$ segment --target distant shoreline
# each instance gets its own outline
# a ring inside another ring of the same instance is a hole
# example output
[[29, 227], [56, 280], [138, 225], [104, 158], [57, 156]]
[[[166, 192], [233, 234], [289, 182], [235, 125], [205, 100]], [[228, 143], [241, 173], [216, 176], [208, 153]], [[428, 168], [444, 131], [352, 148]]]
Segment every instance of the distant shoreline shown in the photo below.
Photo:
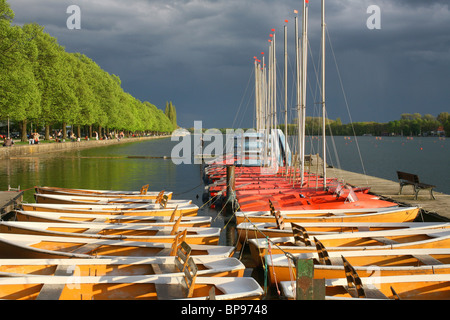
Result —
[[15, 145], [12, 147], [0, 147], [0, 159], [10, 159], [16, 157], [37, 156], [44, 153], [61, 152], [101, 147], [110, 145], [136, 142], [150, 140], [167, 138], [171, 135], [167, 135], [163, 136], [136, 137], [130, 138], [124, 138], [120, 140], [115, 139], [103, 140], [84, 140], [77, 142], [68, 141], [60, 143], [42, 143], [35, 145]]

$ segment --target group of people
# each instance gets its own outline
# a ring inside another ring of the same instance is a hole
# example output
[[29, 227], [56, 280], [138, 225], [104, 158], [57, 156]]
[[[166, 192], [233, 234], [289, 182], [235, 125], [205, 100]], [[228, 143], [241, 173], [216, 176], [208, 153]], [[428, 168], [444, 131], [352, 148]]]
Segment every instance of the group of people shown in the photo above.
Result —
[[31, 133], [29, 137], [29, 144], [39, 144], [39, 140], [40, 134], [36, 132], [35, 133]]
[[[119, 133], [109, 133], [109, 135], [104, 135], [102, 139], [107, 140], [115, 138], [119, 141], [124, 137], [123, 131]], [[36, 132], [30, 134], [28, 141], [30, 145], [39, 144], [40, 134]], [[54, 131], [53, 137], [56, 142], [63, 142], [63, 134], [62, 130]], [[14, 144], [13, 138], [2, 136], [4, 139], [3, 147], [12, 147]], [[72, 131], [69, 136], [72, 142], [82, 140], [73, 133]], [[99, 140], [99, 135], [97, 131], [93, 131], [93, 137], [95, 140]], [[88, 135], [84, 139], [89, 140]]]
[[9, 137], [5, 137], [4, 140], [3, 147], [11, 147], [15, 144], [14, 143], [13, 139]]

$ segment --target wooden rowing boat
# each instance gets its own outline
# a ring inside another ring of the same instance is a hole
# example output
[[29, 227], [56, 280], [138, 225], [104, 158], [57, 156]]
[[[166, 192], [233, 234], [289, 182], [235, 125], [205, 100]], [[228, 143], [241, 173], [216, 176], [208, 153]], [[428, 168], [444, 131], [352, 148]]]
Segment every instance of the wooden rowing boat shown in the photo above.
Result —
[[[181, 272], [176, 261], [179, 257], [173, 256], [169, 257], [135, 258], [130, 257], [91, 259], [0, 259], [0, 277], [13, 276], [40, 276], [44, 275], [51, 276], [117, 276], [158, 275], [170, 277], [175, 276], [182, 276]], [[237, 258], [228, 257], [192, 256], [194, 263], [198, 266], [198, 276], [235, 277], [242, 277], [244, 273], [245, 267]]]
[[[147, 204], [154, 207], [156, 209], [161, 207], [160, 202], [158, 202], [154, 199], [133, 199], [129, 198], [109, 197], [78, 196], [74, 195], [64, 195], [42, 194], [36, 194], [34, 195], [36, 203], [57, 204], [99, 204], [103, 205], [114, 204]], [[167, 200], [167, 207], [172, 208], [178, 205], [184, 205], [191, 204], [193, 200], [175, 200]]]
[[314, 263], [314, 279], [334, 279], [346, 277], [342, 255], [354, 268], [360, 277], [380, 277], [389, 276], [450, 273], [450, 248], [442, 248], [440, 249], [379, 250], [357, 251], [335, 251], [319, 250], [313, 253], [308, 253], [292, 254], [289, 259], [285, 254], [265, 255], [265, 262], [269, 269], [268, 272], [271, 284], [275, 284], [281, 281], [290, 281], [296, 278], [296, 271], [294, 259], [302, 259], [307, 260], [312, 259]]
[[[439, 228], [441, 229], [450, 228], [450, 223], [430, 222], [404, 222], [400, 223], [368, 222], [358, 222], [360, 223], [347, 222], [311, 223], [306, 223], [298, 224], [307, 231], [309, 235], [314, 235], [349, 232], [374, 231], [409, 229], [432, 229]], [[274, 223], [261, 223], [245, 222], [237, 225], [236, 228], [238, 235], [239, 241], [243, 242], [249, 239], [270, 237], [269, 238], [289, 236], [293, 234], [292, 226], [297, 223], [282, 222]]]
[[[91, 214], [87, 213], [64, 213], [54, 212], [32, 211], [23, 211], [17, 210], [15, 213], [15, 218], [17, 221], [32, 222], [50, 222], [73, 223], [103, 223], [122, 224], [127, 223], [143, 225], [166, 226], [173, 226], [176, 222], [176, 218], [179, 218], [174, 214], [171, 216], [143, 216], [137, 215], [135, 216], [119, 215]], [[207, 216], [183, 216], [180, 223], [180, 226], [187, 227], [210, 227], [211, 225], [212, 218]]]
[[0, 224], [0, 233], [28, 234], [65, 237], [78, 237], [97, 238], [127, 241], [154, 242], [167, 242], [172, 243], [178, 232], [185, 230], [187, 231], [186, 242], [189, 244], [218, 244], [220, 233], [220, 228], [186, 228], [175, 225], [174, 227], [156, 226], [144, 226], [133, 224], [113, 224], [51, 223], [28, 222], [12, 221], [2, 221]]
[[[231, 259], [224, 263], [224, 259], [206, 260], [201, 263], [202, 271], [191, 255], [192, 248], [183, 241], [177, 248], [177, 256], [163, 260], [151, 259], [144, 264], [140, 258], [138, 264], [134, 263], [126, 265], [120, 263], [113, 265], [105, 263], [106, 259], [84, 259], [85, 263], [73, 264], [75, 260], [65, 259], [61, 264], [57, 264], [51, 276], [45, 275], [36, 275], [36, 269], [41, 271], [43, 266], [32, 265], [33, 273], [26, 276], [10, 272], [0, 273], [5, 278], [0, 278], [0, 298], [7, 299], [69, 300], [80, 299], [98, 300], [109, 299], [155, 299], [164, 300], [169, 299], [214, 298], [219, 297], [223, 299], [259, 298], [263, 291], [253, 278], [231, 277], [216, 277], [219, 275], [232, 273], [236, 271], [238, 275], [242, 275], [244, 266], [238, 261]], [[97, 267], [102, 264], [105, 268], [122, 269], [126, 266], [132, 266], [134, 270], [128, 269], [123, 276], [121, 272], [106, 272]], [[91, 276], [92, 268], [103, 275]], [[212, 279], [227, 279], [224, 281], [207, 281], [212, 276], [217, 276]], [[230, 267], [231, 260], [238, 269], [233, 271]], [[100, 263], [95, 266], [89, 263], [96, 260]], [[233, 290], [225, 288], [232, 282]], [[21, 265], [16, 271], [22, 271], [25, 266]], [[252, 279], [250, 280], [239, 281], [242, 279]], [[49, 266], [47, 261], [44, 266]], [[18, 265], [12, 268], [17, 269]], [[2, 281], [6, 279], [11, 281]], [[206, 286], [208, 290], [204, 291]]]
[[197, 276], [189, 286], [185, 276], [173, 277], [149, 276], [107, 276], [97, 277], [37, 276], [35, 277], [10, 277], [0, 278], [0, 299], [11, 300], [161, 300], [184, 299], [207, 300], [211, 299], [220, 300], [257, 300], [261, 298], [263, 291], [259, 284], [252, 277], [209, 277]]
[[418, 216], [421, 210], [417, 207], [394, 207], [392, 208], [366, 209], [368, 210], [357, 209], [349, 211], [347, 210], [306, 210], [284, 211], [261, 211], [246, 213], [248, 212], [236, 212], [236, 220], [238, 224], [243, 222], [250, 221], [256, 223], [276, 222], [275, 212], [279, 213], [285, 222], [291, 222], [300, 224], [318, 222], [322, 223], [353, 222], [387, 222], [391, 223], [400, 222], [413, 222]]
[[[314, 236], [327, 248], [327, 252], [334, 251], [354, 251], [391, 249], [410, 249], [445, 248], [450, 246], [450, 231], [447, 229], [418, 230], [412, 229], [402, 229], [399, 230], [359, 232], [353, 233], [348, 232], [339, 234], [321, 235]], [[283, 237], [264, 239], [249, 239], [248, 242], [251, 254], [255, 263], [260, 264], [263, 260], [265, 255], [269, 253], [269, 249], [272, 254], [280, 254], [288, 252], [292, 254], [314, 252], [316, 249], [314, 240], [309, 238], [307, 232], [303, 232], [302, 236]]]
[[[361, 298], [374, 299], [390, 299], [413, 300], [450, 300], [450, 274], [433, 274], [431, 275], [415, 275], [393, 276], [379, 277], [375, 280], [370, 277], [361, 277], [362, 287]], [[358, 295], [352, 287], [350, 287], [346, 279], [341, 278], [337, 279], [325, 279], [325, 292], [327, 300], [337, 300], [358, 298]], [[290, 300], [295, 299], [296, 283], [289, 281], [284, 281], [280, 283], [280, 289], [284, 297]]]
[[[0, 258], [7, 259], [55, 259], [94, 258], [99, 257], [103, 258], [114, 257], [149, 257], [174, 255], [173, 247], [182, 241], [183, 234], [179, 233], [172, 244], [168, 243], [146, 242], [113, 240], [105, 239], [96, 239], [84, 237], [70, 237], [44, 236], [25, 234], [18, 234], [0, 233]], [[229, 257], [234, 253], [235, 246], [207, 245], [199, 245], [191, 244], [192, 251], [191, 255], [203, 255]]]
[[184, 217], [197, 215], [199, 208], [197, 205], [193, 204], [178, 206], [174, 208], [159, 208], [155, 205], [141, 204], [126, 204], [104, 205], [68, 205], [48, 204], [26, 203], [22, 203], [21, 206], [23, 211], [35, 211], [54, 212], [77, 213], [99, 214], [112, 215], [130, 215], [153, 216], [171, 216], [175, 210], [176, 215], [182, 214]]
[[172, 199], [173, 192], [159, 191], [148, 191], [149, 185], [145, 185], [138, 191], [112, 190], [79, 189], [71, 188], [49, 187], [46, 186], [42, 187], [35, 187], [35, 192], [39, 194], [45, 194], [68, 195], [86, 196], [103, 197], [107, 197], [139, 199], [157, 199], [161, 194], [167, 196], [169, 200]]

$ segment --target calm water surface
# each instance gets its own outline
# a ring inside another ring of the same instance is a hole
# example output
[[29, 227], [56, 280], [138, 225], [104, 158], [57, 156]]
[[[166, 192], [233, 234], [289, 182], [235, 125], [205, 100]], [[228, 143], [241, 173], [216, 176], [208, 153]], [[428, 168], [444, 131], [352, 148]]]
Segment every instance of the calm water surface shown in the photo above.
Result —
[[[354, 172], [361, 173], [390, 180], [397, 181], [396, 170], [417, 174], [422, 182], [438, 186], [435, 190], [443, 193], [450, 194], [450, 139], [434, 137], [356, 137], [336, 137], [332, 139], [327, 137], [327, 162], [335, 167]], [[321, 140], [316, 137], [308, 137], [306, 147], [306, 154], [321, 154]]]
[[[102, 147], [85, 150], [54, 153], [32, 157], [24, 157], [17, 160], [5, 160], [0, 169], [0, 190], [7, 190], [8, 186], [15, 187], [19, 186], [23, 191], [36, 186], [52, 186], [96, 189], [139, 190], [143, 185], [150, 184], [149, 190], [159, 191], [165, 190], [174, 192], [174, 199], [189, 199], [199, 206], [203, 207], [202, 196], [204, 187], [200, 165], [174, 165], [170, 159], [161, 159], [165, 156], [170, 157], [172, 147], [178, 142], [171, 142], [170, 138], [154, 140]], [[213, 218], [212, 226], [220, 227], [224, 225], [224, 218], [215, 210], [204, 207], [199, 211], [199, 215], [207, 215]], [[34, 202], [34, 189], [24, 192], [24, 202]], [[127, 156], [150, 157], [160, 157], [156, 159], [146, 158], [127, 158]], [[221, 239], [220, 243], [224, 244], [235, 239]]]

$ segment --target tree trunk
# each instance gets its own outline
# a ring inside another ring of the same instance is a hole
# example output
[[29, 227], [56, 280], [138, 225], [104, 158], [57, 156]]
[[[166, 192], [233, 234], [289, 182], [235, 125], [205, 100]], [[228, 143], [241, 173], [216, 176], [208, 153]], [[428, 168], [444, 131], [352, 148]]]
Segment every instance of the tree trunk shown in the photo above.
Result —
[[26, 119], [22, 121], [22, 126], [21, 130], [22, 128], [21, 140], [22, 142], [26, 142], [28, 140], [27, 133], [27, 121]]
[[79, 124], [77, 127], [77, 138], [80, 138], [81, 140], [81, 128]]
[[45, 140], [50, 140], [50, 125], [45, 125]]
[[62, 129], [63, 133], [62, 131], [63, 134], [62, 139], [65, 139], [63, 140], [67, 139], [67, 129], [66, 131], [67, 123], [65, 122], [63, 122], [62, 127], [63, 127]]
[[92, 125], [89, 125], [89, 139], [92, 139]]

